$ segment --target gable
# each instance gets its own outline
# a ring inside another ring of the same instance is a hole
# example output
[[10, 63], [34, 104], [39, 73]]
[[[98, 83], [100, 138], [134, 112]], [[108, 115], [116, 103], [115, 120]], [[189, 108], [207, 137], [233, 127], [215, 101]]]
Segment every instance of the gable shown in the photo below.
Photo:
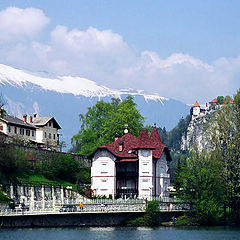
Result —
[[115, 161], [116, 159], [113, 154], [112, 154], [106, 149], [98, 149], [95, 153], [94, 155], [93, 162], [95, 161], [102, 160], [100, 161], [105, 160], [110, 160]]

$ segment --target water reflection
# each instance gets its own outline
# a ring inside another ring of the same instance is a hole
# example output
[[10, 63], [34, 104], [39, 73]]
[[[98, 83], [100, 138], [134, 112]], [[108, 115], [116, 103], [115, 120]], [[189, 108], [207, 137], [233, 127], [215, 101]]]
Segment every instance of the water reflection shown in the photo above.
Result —
[[235, 240], [240, 239], [240, 228], [228, 227], [162, 227], [151, 229], [153, 228], [134, 228], [112, 227], [107, 227], [101, 228], [92, 227], [88, 228], [44, 228], [10, 229], [0, 229], [0, 240], [46, 240], [50, 239], [63, 240], [146, 240], [159, 240], [157, 239], [166, 240], [190, 240], [194, 239], [199, 240]]

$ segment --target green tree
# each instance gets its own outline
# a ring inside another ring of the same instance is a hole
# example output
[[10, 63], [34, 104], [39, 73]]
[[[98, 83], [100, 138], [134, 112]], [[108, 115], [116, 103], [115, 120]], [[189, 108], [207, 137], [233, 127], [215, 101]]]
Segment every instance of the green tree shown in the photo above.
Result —
[[11, 148], [5, 146], [1, 146], [0, 149], [0, 180], [2, 181], [6, 180], [8, 181], [13, 175], [17, 173], [21, 174], [21, 175], [26, 173], [29, 172], [29, 164], [26, 158], [26, 154], [22, 151], [17, 149]]
[[55, 154], [49, 161], [45, 161], [43, 164], [43, 173], [45, 177], [49, 179], [53, 179], [57, 178], [74, 183], [76, 182], [76, 178], [77, 174], [79, 171], [79, 164], [73, 157], [68, 154]]
[[230, 218], [234, 221], [240, 217], [240, 211], [239, 213], [240, 203], [240, 195], [239, 197], [240, 189], [240, 129], [240, 91], [239, 89], [234, 97], [234, 104], [225, 104], [218, 108], [214, 118], [210, 122], [208, 130], [209, 132], [209, 141], [211, 145], [211, 149], [213, 149], [220, 152], [219, 160], [221, 161], [222, 165], [222, 170], [220, 173], [224, 180], [225, 188], [224, 196], [225, 195], [224, 207], [225, 211], [225, 216], [227, 216], [227, 211]]
[[222, 96], [218, 96], [217, 99], [217, 103], [221, 105], [222, 103], [223, 105], [224, 97]]
[[166, 145], [168, 145], [168, 137], [167, 132], [165, 127], [163, 127], [162, 132], [161, 136], [160, 134], [163, 143]]
[[191, 116], [189, 115], [188, 115], [184, 118], [186, 119], [182, 118], [180, 119], [177, 126], [171, 130], [168, 134], [168, 147], [175, 150], [180, 150], [181, 145], [182, 141], [182, 137], [185, 133], [186, 135], [188, 125], [191, 120]]
[[136, 108], [137, 106], [134, 102], [132, 97], [128, 96], [126, 99], [121, 102], [113, 98], [111, 103], [100, 101], [96, 103], [92, 108], [88, 108], [88, 112], [84, 115], [80, 114], [81, 128], [77, 135], [73, 135], [72, 141], [73, 149], [78, 152], [88, 155], [92, 153], [97, 147], [103, 144], [111, 143], [113, 141], [116, 134], [123, 134], [125, 128], [127, 127], [128, 129], [133, 135], [138, 136], [140, 129], [142, 129], [143, 125], [144, 118], [141, 116], [140, 111]]
[[191, 157], [186, 160], [186, 164], [181, 167], [181, 171], [177, 174], [178, 183], [181, 182], [181, 188], [177, 188], [179, 196], [190, 204], [193, 208], [193, 214], [196, 220], [197, 221], [202, 224], [216, 224], [223, 215], [224, 184], [220, 174], [222, 168], [221, 163], [219, 160], [219, 152], [205, 153], [194, 152]]
[[[217, 111], [212, 115], [207, 127], [206, 132], [209, 144], [207, 153], [194, 152], [186, 161], [185, 165], [177, 172], [176, 181], [179, 195], [193, 205], [195, 216], [200, 223], [216, 223], [224, 213], [225, 220], [230, 219], [235, 223], [239, 221], [240, 215], [240, 91], [239, 89], [234, 97], [234, 104], [229, 104], [225, 104], [218, 106]], [[227, 98], [230, 102], [231, 99]]]

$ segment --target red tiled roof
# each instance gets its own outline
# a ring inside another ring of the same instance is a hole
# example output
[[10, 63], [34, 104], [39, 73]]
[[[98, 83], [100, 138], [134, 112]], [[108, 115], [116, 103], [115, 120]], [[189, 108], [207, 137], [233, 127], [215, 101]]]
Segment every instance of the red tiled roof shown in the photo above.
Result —
[[141, 130], [138, 142], [138, 144], [132, 148], [136, 149], [155, 149], [151, 143], [150, 138], [149, 138], [147, 129], [143, 129], [145, 130]]
[[159, 134], [155, 126], [151, 134], [150, 139], [152, 144], [155, 148], [155, 150], [153, 150], [153, 157], [156, 158], [160, 158], [165, 148], [166, 148], [167, 152], [168, 150], [168, 149], [162, 142]]
[[194, 107], [200, 107], [199, 102], [198, 104], [197, 100], [193, 106]]
[[[134, 137], [131, 133], [128, 133], [123, 136], [112, 143], [110, 144], [106, 144], [99, 147], [98, 149], [106, 149], [112, 153], [114, 155], [119, 158], [120, 158], [120, 161], [134, 161], [138, 160], [138, 157], [136, 153], [135, 155], [135, 149], [152, 149], [153, 151], [153, 157], [156, 158], [160, 158], [164, 150], [167, 156], [167, 160], [171, 160], [171, 157], [168, 148], [162, 142], [156, 127], [155, 126], [149, 138], [147, 130], [141, 130], [139, 138]], [[123, 141], [123, 151], [119, 151], [119, 143]]]
[[[117, 140], [110, 144], [106, 144], [99, 147], [101, 149], [105, 148], [106, 149], [107, 149], [113, 154], [118, 157], [123, 158], [137, 158], [137, 156], [135, 153], [134, 155], [133, 146], [137, 146], [139, 139], [134, 136], [130, 133], [128, 133], [117, 139]], [[119, 151], [119, 142], [123, 141], [123, 151]]]
[[211, 101], [208, 103], [217, 103], [218, 102], [216, 98]]

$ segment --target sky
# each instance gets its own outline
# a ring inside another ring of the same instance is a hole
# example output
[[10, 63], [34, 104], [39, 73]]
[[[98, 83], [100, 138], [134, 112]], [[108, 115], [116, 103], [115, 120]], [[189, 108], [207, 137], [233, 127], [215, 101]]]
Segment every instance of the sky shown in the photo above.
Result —
[[144, 90], [148, 93], [157, 93], [162, 96], [176, 99], [192, 105], [197, 99], [201, 104], [207, 102], [220, 95], [233, 95], [240, 88], [240, 0], [193, 0], [173, 0], [169, 1], [155, 0], [60, 0], [0, 0], [0, 63], [21, 69], [53, 76], [75, 76], [87, 78], [107, 87], [117, 89], [131, 88]]

